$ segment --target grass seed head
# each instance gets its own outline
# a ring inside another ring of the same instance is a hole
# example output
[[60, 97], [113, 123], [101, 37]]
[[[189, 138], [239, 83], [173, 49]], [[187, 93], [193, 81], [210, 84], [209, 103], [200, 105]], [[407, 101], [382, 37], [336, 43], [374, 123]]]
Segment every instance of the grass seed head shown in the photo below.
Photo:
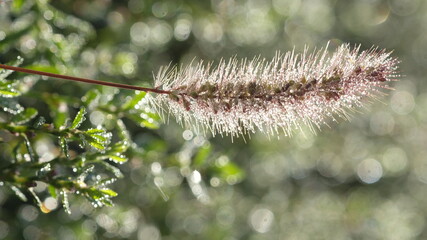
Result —
[[238, 61], [234, 58], [220, 61], [217, 65], [199, 63], [184, 67], [163, 68], [155, 79], [156, 86], [164, 90], [173, 92], [172, 97], [162, 94], [152, 96], [151, 102], [163, 111], [174, 115], [181, 124], [190, 126], [194, 129], [209, 131], [214, 135], [218, 134], [225, 135], [238, 136], [259, 131], [273, 136], [281, 131], [290, 136], [293, 131], [303, 125], [307, 125], [314, 131], [318, 129], [329, 120], [338, 117], [348, 119], [348, 111], [356, 107], [362, 107], [366, 98], [375, 98], [382, 93], [381, 89], [386, 87], [387, 83], [397, 78], [397, 68], [398, 60], [390, 56], [390, 52], [374, 48], [364, 51], [360, 51], [360, 47], [351, 48], [349, 44], [343, 44], [331, 54], [326, 49], [308, 53], [307, 48], [302, 54], [296, 54], [292, 51], [284, 54], [279, 53], [270, 61], [258, 58]]

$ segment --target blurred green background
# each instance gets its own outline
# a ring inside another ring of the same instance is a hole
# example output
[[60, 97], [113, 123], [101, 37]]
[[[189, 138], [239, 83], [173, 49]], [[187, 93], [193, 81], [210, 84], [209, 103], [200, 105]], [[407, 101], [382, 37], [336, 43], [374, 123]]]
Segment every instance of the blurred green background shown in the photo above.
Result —
[[[394, 51], [392, 56], [400, 58], [401, 81], [391, 83], [395, 90], [355, 114], [350, 122], [333, 123], [315, 135], [307, 130], [292, 137], [268, 138], [263, 135], [254, 135], [247, 140], [216, 137], [212, 138], [194, 133], [175, 124], [173, 119], [156, 130], [151, 130], [129, 123], [131, 134], [140, 152], [121, 168], [126, 176], [111, 187], [120, 194], [114, 200], [116, 206], [95, 209], [84, 199], [70, 198], [72, 214], [68, 216], [54, 198], [43, 198], [55, 210], [48, 214], [41, 213], [34, 203], [21, 201], [10, 192], [0, 187], [0, 239], [139, 239], [143, 240], [210, 239], [427, 239], [427, 97], [426, 91], [427, 59], [427, 2], [423, 0], [171, 0], [158, 1], [138, 0], [121, 1], [103, 0], [26, 0], [0, 2], [0, 62], [6, 62], [22, 55], [25, 66], [39, 64], [52, 66], [47, 69], [78, 76], [137, 85], [151, 85], [153, 73], [168, 63], [187, 64], [194, 59], [209, 61], [234, 56], [240, 58], [257, 56], [272, 57], [276, 51], [301, 50], [307, 45], [320, 48], [330, 41], [331, 50], [341, 43], [361, 44], [363, 50], [375, 46]], [[31, 87], [31, 76], [26, 76], [31, 93], [57, 93], [61, 96], [80, 97], [95, 86], [71, 83], [59, 80], [40, 81]], [[36, 149], [47, 159], [58, 151], [53, 139], [43, 138], [38, 140]], [[108, 117], [94, 110], [88, 118], [93, 125], [108, 125]], [[100, 87], [105, 101], [111, 101], [108, 95], [118, 94], [123, 97], [133, 92]], [[24, 98], [21, 102], [50, 114], [41, 102], [33, 102]], [[40, 184], [35, 191], [42, 193], [46, 187]]]

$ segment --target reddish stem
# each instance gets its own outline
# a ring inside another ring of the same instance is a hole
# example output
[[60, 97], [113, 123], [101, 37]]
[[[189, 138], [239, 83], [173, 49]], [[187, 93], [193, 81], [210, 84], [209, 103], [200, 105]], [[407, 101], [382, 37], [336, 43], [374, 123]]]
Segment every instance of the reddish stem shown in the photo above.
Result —
[[103, 81], [76, 77], [64, 75], [45, 72], [28, 69], [24, 68], [11, 66], [2, 64], [0, 64], [0, 68], [6, 69], [14, 71], [20, 72], [45, 76], [62, 79], [74, 81], [83, 82], [91, 84], [101, 85], [114, 87], [126, 89], [142, 91], [147, 92], [151, 92], [161, 94], [170, 94], [173, 92], [169, 91], [152, 88], [148, 88], [130, 85]]

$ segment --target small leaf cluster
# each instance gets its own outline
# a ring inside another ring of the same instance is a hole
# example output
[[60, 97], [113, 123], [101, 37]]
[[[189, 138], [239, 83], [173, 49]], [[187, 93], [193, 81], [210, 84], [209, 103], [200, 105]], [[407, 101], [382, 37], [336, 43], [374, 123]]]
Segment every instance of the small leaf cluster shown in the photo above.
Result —
[[[93, 129], [85, 130], [77, 129], [75, 123], [83, 120], [83, 110], [78, 113], [71, 127], [56, 128], [51, 124], [45, 122], [42, 117], [35, 119], [38, 115], [36, 110], [32, 108], [27, 108], [14, 115], [8, 117], [8, 121], [0, 122], [1, 128], [15, 136], [8, 142], [13, 144], [13, 150], [10, 154], [9, 164], [1, 169], [1, 179], [4, 185], [9, 187], [23, 200], [27, 199], [25, 192], [33, 193], [32, 189], [41, 183], [48, 184], [51, 196], [57, 198], [60, 192], [65, 209], [69, 209], [67, 195], [73, 193], [84, 196], [97, 206], [112, 205], [110, 198], [116, 196], [115, 192], [105, 186], [121, 176], [115, 166], [108, 162], [110, 156], [120, 156], [127, 148], [126, 143], [117, 148], [118, 143], [111, 148], [107, 147], [106, 131], [101, 129]], [[39, 157], [33, 146], [38, 136], [46, 133], [58, 138], [62, 152], [56, 156], [52, 160], [46, 161]], [[93, 146], [97, 150], [101, 150], [109, 155], [105, 156], [103, 152], [93, 151], [70, 157], [68, 144], [73, 141], [77, 141]], [[113, 174], [102, 176], [94, 169], [101, 167], [111, 170]], [[36, 195], [34, 195], [43, 211], [43, 206]]]
[[[118, 166], [128, 160], [126, 153], [132, 143], [122, 119], [127, 118], [135, 121], [138, 125], [155, 129], [158, 125], [158, 116], [144, 108], [143, 102], [146, 93], [138, 93], [132, 97], [128, 97], [121, 106], [116, 107], [107, 103], [103, 104], [102, 98], [112, 94], [103, 94], [97, 89], [92, 90], [82, 97], [82, 105], [75, 115], [70, 119], [70, 103], [76, 102], [76, 99], [46, 93], [42, 97], [50, 110], [51, 116], [40, 115], [37, 109], [20, 105], [18, 96], [22, 95], [17, 82], [8, 80], [11, 72], [3, 70], [0, 75], [2, 102], [0, 129], [9, 138], [3, 141], [3, 147], [6, 143], [6, 159], [2, 159], [2, 165], [0, 179], [3, 185], [9, 187], [19, 197], [25, 201], [29, 200], [27, 196], [32, 196], [42, 211], [49, 212], [33, 189], [40, 184], [46, 184], [49, 193], [52, 197], [61, 199], [65, 210], [69, 213], [68, 195], [73, 194], [85, 197], [96, 207], [112, 204], [111, 198], [117, 196], [116, 192], [106, 186], [124, 176]], [[118, 133], [113, 139], [113, 133], [100, 126], [94, 127], [87, 123], [86, 119], [89, 113], [94, 111], [107, 116], [115, 126], [110, 126], [111, 129], [116, 129]], [[37, 142], [46, 137], [57, 140], [57, 154], [49, 159], [40, 155], [40, 150], [34, 149]]]
[[[19, 96], [20, 95], [20, 91], [18, 90], [19, 86], [19, 81], [13, 80], [9, 80], [5, 79], [14, 71], [6, 70], [1, 70], [0, 73], [0, 106], [3, 110], [4, 111], [14, 114], [21, 112], [22, 112], [23, 109], [14, 98]], [[10, 63], [10, 65], [15, 66], [17, 66], [21, 64], [23, 60], [22, 58], [19, 58], [15, 61]], [[23, 121], [23, 119], [20, 120]]]
[[[209, 183], [209, 179], [219, 182], [218, 186], [228, 182], [232, 184], [241, 181], [244, 176], [243, 171], [230, 161], [216, 161], [220, 157], [213, 151], [207, 139], [195, 137], [183, 144], [180, 131], [166, 127], [159, 129], [160, 119], [150, 106], [148, 95], [144, 92], [131, 92], [108, 88], [66, 82], [29, 75], [0, 70], [0, 157], [0, 185], [21, 199], [38, 205], [41, 211], [46, 213], [54, 210], [44, 203], [46, 199], [53, 198], [62, 203], [66, 212], [70, 212], [75, 202], [79, 202], [78, 198], [85, 198], [97, 207], [111, 204], [118, 191], [124, 197], [123, 189], [115, 186], [130, 185], [128, 178], [110, 185], [118, 179], [128, 177], [125, 170], [130, 166], [140, 169], [137, 174], [143, 181], [148, 183], [148, 189], [144, 189], [144, 194], [162, 196], [166, 199], [176, 192], [186, 191], [185, 187], [178, 188], [185, 178], [191, 188]], [[126, 81], [131, 75], [120, 73], [124, 61], [107, 60], [101, 43], [89, 44], [95, 36], [95, 31], [88, 22], [60, 11], [46, 1], [38, 0], [14, 1], [2, 24], [13, 26], [2, 30], [6, 36], [0, 43], [0, 62], [9, 65], [47, 72], [82, 76], [113, 81]], [[125, 59], [127, 64], [133, 63], [134, 55], [129, 49], [118, 49], [109, 47], [108, 52], [117, 51], [117, 57]], [[190, 174], [194, 172], [200, 172], [203, 178], [201, 183], [192, 183]], [[145, 166], [156, 163], [162, 166], [161, 171], [155, 172]], [[171, 172], [176, 173], [178, 179], [173, 185], [169, 179]], [[27, 48], [26, 41], [37, 43], [34, 48]], [[92, 56], [95, 61], [88, 61], [86, 56]], [[190, 152], [188, 159], [181, 157]], [[195, 199], [200, 197], [193, 192]], [[23, 204], [10, 199], [18, 205]], [[101, 47], [91, 48], [95, 45]]]

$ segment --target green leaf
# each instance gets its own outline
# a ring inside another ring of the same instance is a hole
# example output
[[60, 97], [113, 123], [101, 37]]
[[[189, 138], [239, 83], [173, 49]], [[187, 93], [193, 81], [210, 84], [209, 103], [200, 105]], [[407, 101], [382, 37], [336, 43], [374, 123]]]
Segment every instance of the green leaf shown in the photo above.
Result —
[[84, 190], [86, 196], [92, 203], [95, 207], [101, 207], [102, 205], [111, 206], [112, 206], [112, 201], [109, 199], [114, 196], [114, 192], [116, 196], [118, 194], [113, 191], [108, 189], [97, 189], [93, 187], [89, 188]]
[[59, 127], [64, 126], [67, 121], [68, 117], [68, 112], [57, 111], [54, 115], [55, 115], [54, 120], [54, 124], [55, 128], [61, 128]]
[[202, 147], [201, 147], [197, 153], [194, 157], [193, 162], [195, 167], [198, 167], [204, 164], [206, 161], [208, 157], [212, 150], [211, 147], [211, 145], [207, 145]]
[[111, 135], [111, 133], [107, 133], [105, 130], [101, 129], [90, 129], [79, 135], [84, 143], [87, 145], [87, 144], [98, 150], [105, 150], [106, 146], [109, 142]]
[[[104, 144], [107, 140], [107, 138], [98, 133], [93, 133], [95, 134], [87, 134], [86, 137], [91, 140], [89, 141], [93, 141]], [[105, 133], [104, 131], [103, 133]]]
[[159, 124], [156, 122], [154, 122], [150, 120], [145, 120], [145, 119], [141, 121], [140, 124], [141, 126], [151, 129], [157, 129], [159, 128]]
[[102, 201], [103, 205], [111, 207], [113, 206], [113, 202], [108, 198], [103, 198], [102, 200], [101, 198], [101, 203]]
[[15, 12], [19, 12], [24, 4], [25, 1], [23, 0], [13, 0], [12, 9]]
[[105, 146], [102, 144], [98, 142], [94, 141], [88, 141], [89, 145], [90, 145], [95, 148], [99, 150], [105, 150]]
[[13, 185], [9, 185], [9, 186], [11, 189], [15, 194], [15, 195], [23, 201], [26, 202], [28, 200], [24, 193], [17, 187]]
[[80, 134], [80, 138], [81, 137], [83, 142], [87, 145], [89, 145], [98, 150], [105, 150], [106, 138], [95, 134], [88, 134], [84, 133], [86, 134]]
[[96, 129], [90, 129], [84, 132], [87, 134], [91, 135], [96, 134], [100, 134], [100, 133], [104, 134], [105, 132], [106, 131], [102, 129], [98, 129], [94, 128]]
[[24, 109], [17, 101], [13, 99], [0, 97], [0, 109], [4, 111], [14, 115], [18, 114], [24, 110]]
[[116, 177], [119, 178], [123, 178], [123, 175], [119, 168], [118, 168], [107, 162], [100, 162], [101, 165], [104, 166], [105, 169], [110, 172]]
[[47, 72], [56, 74], [60, 74], [61, 73], [55, 66], [45, 65], [29, 65], [31, 66], [26, 66], [25, 68], [38, 71]]
[[0, 80], [0, 95], [1, 97], [10, 98], [15, 97], [21, 95], [21, 94], [18, 90], [14, 88], [15, 82], [10, 81]]
[[121, 141], [114, 144], [114, 145], [110, 147], [110, 151], [109, 152], [123, 153], [123, 152], [127, 151], [128, 147], [129, 147], [129, 143], [125, 141]]
[[106, 188], [104, 189], [100, 189], [101, 192], [111, 197], [116, 197], [118, 194], [114, 191], [110, 189]]
[[30, 121], [37, 116], [38, 112], [36, 109], [32, 108], [27, 108], [22, 112], [12, 117], [11, 121], [15, 124], [24, 124]]
[[90, 174], [94, 172], [95, 166], [96, 165], [90, 164], [88, 165], [87, 165], [80, 169], [78, 170], [81, 172], [79, 176], [79, 181], [84, 181], [86, 177]]
[[116, 124], [117, 128], [117, 132], [120, 139], [121, 139], [122, 143], [127, 145], [128, 147], [130, 144], [130, 142], [132, 142], [129, 131], [128, 131], [126, 126], [121, 119], [117, 119]]
[[17, 90], [9, 88], [0, 88], [0, 96], [8, 98], [6, 97], [15, 97], [20, 95], [20, 94]]
[[70, 159], [69, 150], [67, 141], [65, 137], [59, 137], [59, 144], [61, 148], [62, 151], [66, 157], [66, 158]]
[[85, 119], [86, 110], [85, 107], [81, 107], [79, 111], [73, 121], [71, 125], [70, 129], [74, 129], [78, 128]]
[[128, 158], [122, 154], [121, 153], [125, 152], [128, 148], [129, 146], [130, 145], [125, 142], [118, 142], [111, 146], [109, 147], [105, 153], [99, 156], [97, 156], [97, 159], [102, 160], [109, 160], [119, 164], [121, 164], [129, 160], [128, 159]]
[[14, 154], [12, 154], [14, 158], [13, 162], [19, 162], [19, 161], [21, 158], [20, 147], [21, 149], [22, 142], [18, 142], [18, 144], [15, 144], [17, 145], [13, 148], [12, 153]]
[[124, 111], [129, 110], [135, 108], [136, 105], [146, 96], [146, 92], [138, 92], [134, 97], [130, 99], [121, 106], [121, 109]]
[[103, 136], [98, 133], [94, 134], [88, 134], [91, 138], [96, 139], [97, 142], [103, 143], [108, 140], [107, 139], [107, 138]]
[[33, 148], [31, 144], [32, 144], [28, 137], [25, 133], [21, 133], [22, 138], [23, 137], [25, 145], [27, 149], [28, 154], [30, 158], [31, 162], [37, 162], [38, 158], [38, 157]]
[[56, 188], [54, 186], [50, 185], [48, 186], [48, 190], [50, 194], [53, 198], [57, 199], [58, 195], [57, 194]]
[[100, 93], [99, 90], [95, 89], [93, 89], [86, 92], [86, 93], [81, 99], [83, 103], [87, 108], [91, 108], [95, 105], [97, 105]]
[[56, 94], [44, 94], [43, 96], [43, 100], [45, 100], [46, 104], [48, 104], [50, 110], [53, 115], [53, 122], [56, 129], [60, 128], [60, 127], [65, 125], [66, 122], [69, 117], [68, 112], [68, 108], [67, 101], [60, 96]]
[[235, 164], [231, 162], [227, 162], [227, 163], [221, 166], [219, 166], [215, 167], [214, 172], [221, 178], [227, 181], [232, 178], [233, 178], [236, 183], [241, 181], [245, 176], [245, 175], [244, 171]]
[[63, 190], [60, 190], [60, 194], [62, 197], [62, 204], [65, 212], [69, 214], [71, 214], [70, 205], [69, 206], [69, 201], [67, 193], [65, 189], [61, 189]]
[[[1, 70], [0, 71], [0, 80], [4, 80], [6, 78], [15, 71], [11, 70], [5, 69], [3, 69]], [[18, 57], [15, 61], [8, 62], [7, 65], [13, 66], [16, 67], [21, 65], [24, 59], [22, 57]]]
[[126, 162], [128, 160], [125, 156], [121, 155], [110, 155], [108, 156], [110, 160], [116, 163], [117, 163], [121, 164]]
[[106, 178], [96, 182], [94, 186], [95, 187], [101, 188], [105, 188], [105, 186], [113, 183], [117, 181], [117, 178]]
[[157, 129], [159, 128], [159, 124], [157, 120], [157, 115], [148, 114], [143, 112], [139, 112], [135, 113], [127, 114], [128, 119], [129, 118], [138, 124], [142, 127], [145, 127], [151, 129]]

